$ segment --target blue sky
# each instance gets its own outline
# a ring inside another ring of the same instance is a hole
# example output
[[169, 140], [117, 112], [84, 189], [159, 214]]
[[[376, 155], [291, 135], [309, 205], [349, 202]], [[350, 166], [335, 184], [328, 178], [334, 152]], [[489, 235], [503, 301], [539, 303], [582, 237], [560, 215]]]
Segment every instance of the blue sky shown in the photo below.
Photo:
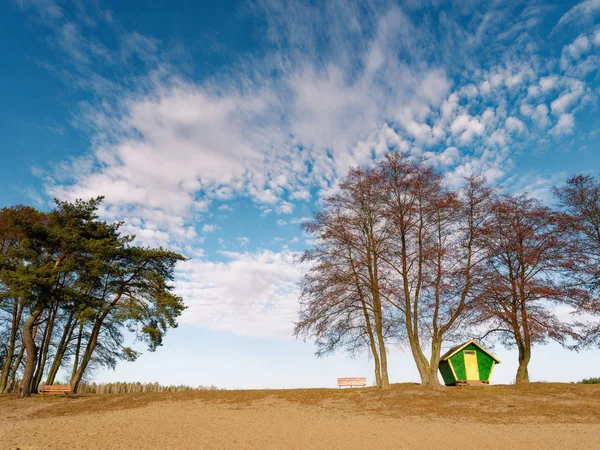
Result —
[[[370, 375], [372, 367], [366, 356], [352, 359], [342, 353], [327, 359], [314, 359], [312, 345], [290, 338], [297, 309], [297, 283], [303, 273], [295, 258], [310, 242], [298, 227], [352, 165], [367, 165], [388, 151], [398, 149], [425, 156], [446, 173], [449, 185], [476, 171], [512, 192], [526, 192], [550, 202], [549, 188], [576, 172], [599, 173], [600, 113], [600, 1], [369, 1], [286, 2], [273, 0], [238, 2], [8, 0], [0, 4], [0, 152], [0, 205], [23, 203], [47, 209], [52, 198], [70, 199], [105, 194], [104, 218], [126, 220], [126, 232], [136, 234], [139, 244], [170, 246], [194, 258], [178, 268], [177, 288], [189, 305], [178, 329], [172, 331], [159, 351], [95, 376], [100, 380], [132, 380], [242, 387], [332, 386], [337, 376]], [[574, 380], [600, 374], [600, 350], [574, 354], [551, 345], [536, 349], [530, 371], [533, 380]], [[402, 348], [392, 350], [391, 381], [415, 381], [419, 378], [409, 354]], [[494, 371], [495, 382], [511, 382], [516, 368], [516, 353], [495, 348], [503, 363]], [[558, 358], [564, 364], [547, 370]]]

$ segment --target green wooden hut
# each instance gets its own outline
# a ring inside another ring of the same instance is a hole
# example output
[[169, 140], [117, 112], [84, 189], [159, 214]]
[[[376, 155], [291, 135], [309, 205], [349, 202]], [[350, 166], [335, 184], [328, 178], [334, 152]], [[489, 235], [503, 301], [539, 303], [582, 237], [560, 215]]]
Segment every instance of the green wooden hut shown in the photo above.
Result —
[[441, 357], [439, 369], [446, 386], [465, 385], [483, 385], [488, 384], [495, 364], [501, 361], [474, 340], [471, 340], [452, 348]]

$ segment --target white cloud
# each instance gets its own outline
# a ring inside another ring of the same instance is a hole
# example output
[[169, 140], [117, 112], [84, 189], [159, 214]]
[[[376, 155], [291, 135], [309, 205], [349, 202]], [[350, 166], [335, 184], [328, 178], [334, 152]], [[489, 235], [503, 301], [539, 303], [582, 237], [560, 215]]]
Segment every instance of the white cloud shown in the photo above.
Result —
[[478, 119], [467, 114], [460, 114], [453, 122], [450, 128], [454, 136], [459, 136], [459, 139], [462, 144], [466, 144], [471, 143], [476, 136], [480, 136], [485, 132], [485, 128]]
[[156, 247], [164, 246], [168, 246], [171, 240], [173, 239], [170, 233], [156, 229], [133, 225], [130, 221], [129, 223], [122, 227], [123, 232], [129, 235], [135, 235], [137, 242], [141, 245]]
[[526, 131], [526, 127], [524, 123], [519, 119], [515, 117], [509, 117], [506, 121], [506, 127], [509, 132], [513, 132], [519, 134], [524, 134]]
[[224, 262], [212, 262], [200, 259], [188, 261], [178, 265], [176, 287], [178, 294], [184, 297], [189, 307], [181, 318], [181, 323], [217, 330], [252, 336], [263, 336], [292, 337], [293, 322], [297, 319], [298, 283], [305, 268], [297, 262], [298, 254], [286, 249], [278, 253], [265, 250], [257, 253], [245, 253], [223, 252], [228, 261]]
[[159, 54], [161, 46], [161, 42], [157, 39], [150, 36], [145, 36], [138, 32], [134, 31], [132, 32], [126, 32], [121, 38], [122, 42], [121, 47], [121, 58], [126, 61], [130, 61], [134, 56], [147, 63], [155, 62]]
[[450, 166], [456, 163], [460, 160], [460, 151], [455, 147], [448, 147], [442, 152], [437, 153], [433, 152], [427, 152], [423, 155], [429, 163], [433, 164], [437, 163], [442, 166]]
[[539, 82], [542, 92], [547, 92], [552, 90], [556, 88], [559, 82], [559, 77], [555, 75], [551, 75], [551, 76], [542, 77]]
[[514, 91], [521, 88], [522, 85], [534, 79], [535, 75], [533, 69], [524, 62], [515, 72], [506, 74], [509, 76], [505, 76], [504, 82], [510, 91]]
[[302, 216], [304, 217], [296, 217], [291, 219], [287, 221], [282, 219], [277, 220], [276, 223], [278, 226], [293, 225], [299, 225], [312, 220], [312, 218], [307, 216]]
[[276, 210], [277, 214], [288, 214], [292, 213], [295, 207], [293, 203], [285, 201], [282, 201], [277, 205]]
[[442, 165], [451, 165], [459, 161], [460, 157], [460, 151], [455, 147], [449, 147], [441, 153], [439, 157], [439, 160]]
[[560, 63], [562, 69], [565, 70], [569, 67], [570, 64], [578, 62], [582, 56], [589, 52], [592, 48], [592, 44], [588, 38], [588, 36], [582, 34], [570, 44], [566, 46], [563, 50]]
[[20, 0], [16, 3], [24, 10], [30, 9], [34, 9], [39, 16], [43, 20], [49, 22], [62, 19], [64, 16], [62, 9], [55, 1], [51, 0]]
[[[48, 187], [51, 193], [62, 198], [86, 197], [103, 193], [126, 214], [134, 209], [162, 210], [185, 221], [190, 220], [190, 210], [207, 211], [213, 199], [223, 200], [246, 195], [262, 206], [264, 215], [273, 209], [279, 214], [293, 213], [294, 203], [287, 200], [310, 199], [309, 188], [318, 187], [322, 195], [334, 188], [336, 179], [349, 165], [363, 164], [392, 148], [432, 157], [444, 166], [476, 164], [455, 148], [476, 145], [499, 149], [526, 135], [526, 127], [518, 112], [542, 129], [552, 125], [544, 102], [535, 106], [523, 103], [518, 111], [508, 112], [508, 97], [518, 90], [529, 92], [532, 85], [539, 86], [539, 95], [547, 96], [561, 87], [560, 96], [551, 102], [555, 116], [571, 111], [580, 101], [586, 89], [581, 81], [550, 75], [538, 79], [529, 64], [496, 67], [481, 76], [484, 81], [451, 92], [449, 83], [441, 71], [428, 71], [421, 81], [411, 80], [416, 90], [412, 95], [398, 90], [394, 101], [375, 102], [381, 87], [364, 77], [349, 86], [335, 66], [324, 73], [304, 70], [281, 81], [279, 88], [254, 86], [244, 91], [232, 85], [228, 94], [216, 94], [208, 88], [175, 80], [154, 86], [156, 95], [126, 98], [123, 113], [116, 128], [115, 145], [103, 144], [91, 157], [73, 161], [63, 169], [74, 177], [74, 183], [64, 184], [59, 181]], [[504, 151], [480, 162], [480, 170], [499, 175], [511, 155]], [[464, 101], [477, 103], [481, 94], [494, 103], [479, 114], [472, 114]], [[271, 112], [280, 109], [285, 99], [290, 128]], [[427, 150], [441, 141], [447, 143], [445, 152]], [[363, 103], [369, 112], [356, 115], [352, 109]], [[384, 119], [387, 113], [398, 120], [393, 129]], [[337, 137], [317, 129], [333, 126]], [[554, 131], [568, 129], [564, 121]], [[299, 100], [295, 104], [283, 92]], [[133, 138], [128, 130], [136, 130]]]
[[[450, 9], [444, 12], [438, 35], [425, 22], [413, 21], [402, 8], [350, 2], [332, 0], [315, 9], [298, 2], [264, 2], [261, 16], [274, 49], [262, 58], [251, 55], [238, 55], [241, 62], [224, 66], [210, 79], [184, 76], [164, 58], [164, 43], [132, 31], [117, 36], [118, 48], [108, 49], [101, 43], [87, 38], [81, 27], [69, 22], [60, 8], [42, 0], [20, 0], [26, 9], [35, 3], [52, 27], [54, 39], [79, 74], [76, 84], [91, 90], [98, 102], [83, 108], [74, 121], [93, 137], [88, 155], [58, 164], [48, 176], [47, 193], [65, 199], [106, 195], [107, 203], [102, 216], [126, 220], [126, 232], [135, 234], [143, 245], [179, 247], [188, 243], [195, 258], [177, 268], [177, 289], [190, 306], [182, 318], [183, 323], [249, 335], [290, 336], [297, 309], [298, 283], [303, 270], [292, 251], [224, 252], [225, 262], [208, 261], [198, 247], [205, 238], [197, 236], [195, 224], [213, 211], [232, 211], [223, 201], [238, 205], [249, 199], [265, 221], [296, 228], [311, 217], [279, 219], [269, 213], [289, 214], [308, 205], [297, 203], [335, 191], [339, 178], [353, 165], [367, 165], [393, 148], [426, 157], [447, 171], [447, 182], [458, 186], [468, 174], [483, 173], [492, 183], [504, 178], [527, 139], [562, 137], [574, 131], [575, 115], [589, 92], [583, 73], [593, 67], [594, 45], [600, 45], [600, 29], [570, 37], [560, 57], [545, 58], [538, 54], [527, 27], [509, 27], [518, 32], [504, 49], [497, 45], [507, 24], [503, 14], [485, 11], [485, 27], [475, 31]], [[110, 83], [92, 72], [90, 67], [122, 63], [117, 69], [134, 67], [133, 60], [142, 60], [145, 70]], [[582, 22], [599, 7], [600, 0], [586, 0], [561, 17], [561, 24]], [[216, 240], [221, 248], [243, 248], [251, 243], [243, 231]], [[545, 183], [530, 187], [537, 197], [544, 195]], [[217, 225], [204, 223], [202, 233], [215, 232]], [[357, 9], [369, 11], [365, 17], [357, 15]], [[586, 63], [579, 74], [573, 66]], [[287, 243], [299, 243], [298, 236]]]
[[580, 35], [574, 42], [566, 47], [564, 51], [573, 59], [576, 60], [580, 58], [584, 54], [591, 50], [591, 43], [586, 35]]
[[561, 17], [556, 27], [558, 27], [575, 22], [576, 24], [593, 19], [594, 15], [600, 11], [600, 0], [584, 0], [573, 7]]
[[[78, 42], [82, 29], [66, 25], [58, 37], [66, 54], [80, 65], [96, 63], [130, 64], [133, 58], [141, 60], [151, 69], [108, 89], [93, 92], [101, 101], [82, 110], [76, 121], [93, 137], [89, 154], [57, 165], [47, 186], [48, 194], [66, 199], [103, 195], [107, 196], [106, 216], [125, 220], [141, 242], [163, 245], [201, 244], [193, 225], [214, 209], [226, 211], [232, 208], [219, 202], [251, 200], [262, 215], [294, 213], [298, 201], [311, 201], [335, 190], [339, 178], [353, 165], [367, 165], [393, 148], [424, 156], [447, 170], [449, 183], [460, 183], [467, 174], [483, 173], [492, 181], [501, 180], [513, 163], [512, 158], [529, 139], [539, 139], [540, 135], [563, 136], [574, 131], [575, 114], [590, 91], [577, 72], [559, 71], [560, 58], [542, 59], [531, 45], [530, 36], [514, 35], [521, 52], [495, 46], [499, 31], [506, 25], [501, 15], [487, 14], [486, 26], [493, 39], [474, 42], [487, 36], [483, 31], [475, 33], [449, 13], [444, 20], [449, 34], [439, 40], [427, 25], [413, 21], [401, 7], [373, 7], [372, 15], [361, 21], [352, 3], [331, 1], [323, 10], [300, 5], [296, 2], [270, 2], [264, 5], [267, 36], [279, 51], [266, 54], [263, 60], [243, 57], [244, 63], [224, 67], [212, 78], [186, 78], [162, 59], [163, 42], [131, 31], [119, 36], [119, 48], [108, 51], [95, 41]], [[564, 60], [581, 62], [594, 56], [591, 47], [600, 41], [599, 29], [594, 35], [581, 30], [563, 50]], [[281, 257], [232, 253], [230, 263], [198, 262], [198, 267], [215, 272], [221, 269], [233, 276], [250, 261], [271, 260]], [[587, 1], [572, 10], [560, 20], [570, 21], [596, 3]], [[296, 225], [310, 218], [279, 219], [268, 217], [278, 225]], [[226, 290], [225, 279], [218, 286], [206, 287], [210, 295]], [[236, 244], [235, 234], [217, 242], [222, 246]], [[201, 230], [206, 234], [217, 229], [205, 223]], [[211, 281], [194, 272], [202, 284]], [[62, 16], [51, 23], [64, 25]], [[248, 243], [241, 236], [236, 243]]]
[[200, 200], [194, 201], [192, 207], [195, 211], [200, 212], [205, 212], [209, 210], [211, 205], [212, 201], [211, 199], [204, 199]]
[[212, 191], [212, 195], [214, 195], [217, 199], [222, 200], [228, 200], [234, 197], [235, 196], [235, 192], [232, 186], [222, 186], [218, 188], [217, 188]]
[[532, 119], [537, 123], [538, 127], [544, 129], [548, 127], [550, 123], [550, 120], [548, 116], [549, 110], [546, 104], [539, 104], [535, 109], [532, 115]]
[[312, 220], [312, 218], [307, 216], [305, 216], [298, 218], [294, 218], [289, 221], [290, 224], [301, 224]]
[[309, 201], [311, 198], [310, 192], [307, 190], [299, 190], [291, 193], [289, 197], [294, 200], [302, 200]]
[[453, 93], [448, 96], [448, 98], [443, 101], [441, 107], [441, 121], [446, 124], [450, 123], [453, 116], [458, 107], [459, 98], [458, 93]]
[[550, 203], [553, 200], [552, 187], [558, 185], [563, 182], [566, 177], [565, 173], [561, 171], [558, 171], [550, 176], [545, 176], [535, 172], [527, 173], [525, 176], [510, 178], [507, 183], [511, 192], [518, 195], [521, 194], [526, 194], [541, 201]]
[[563, 113], [567, 111], [577, 104], [585, 92], [585, 88], [583, 83], [579, 81], [572, 81], [568, 89], [564, 92], [555, 100], [551, 104], [551, 108], [553, 113], [558, 115]]
[[[47, 187], [48, 194], [64, 199], [85, 198], [101, 194], [128, 219], [134, 210], [162, 211], [190, 222], [194, 211], [206, 211], [214, 200], [227, 200], [243, 195], [262, 205], [271, 205], [279, 214], [290, 214], [294, 207], [293, 200], [309, 200], [311, 188], [330, 189], [349, 166], [371, 162], [375, 146], [377, 155], [386, 150], [386, 144], [405, 150], [411, 145], [389, 128], [388, 121], [396, 121], [403, 134], [412, 134], [417, 141], [433, 145], [446, 137], [444, 125], [429, 126], [427, 122], [448, 94], [452, 83], [442, 70], [411, 66], [396, 57], [406, 18], [400, 9], [391, 9], [376, 20], [376, 36], [365, 40], [370, 49], [358, 57], [368, 68], [354, 79], [347, 78], [349, 67], [345, 60], [336, 59], [322, 69], [308, 61], [304, 64], [291, 64], [275, 79], [258, 71], [250, 76], [242, 71], [197, 83], [183, 80], [176, 75], [160, 72], [136, 79], [141, 91], [122, 90], [112, 104], [106, 100], [99, 107], [87, 109], [78, 121], [91, 130], [95, 144], [90, 154], [58, 165]], [[129, 33], [122, 38], [121, 58], [141, 57], [148, 62], [160, 43], [136, 33]], [[483, 131], [475, 118], [462, 132], [461, 142], [468, 143]], [[474, 95], [477, 89], [473, 86], [464, 93]], [[263, 61], [268, 74], [270, 61]], [[393, 134], [397, 141], [387, 139]], [[376, 53], [383, 58], [377, 62]]]
[[211, 233], [217, 230], [218, 228], [218, 226], [214, 224], [204, 224], [202, 228], [202, 231], [206, 233]]
[[572, 132], [574, 127], [574, 118], [572, 114], [562, 114], [559, 119], [556, 125], [551, 129], [551, 133], [559, 135], [564, 134], [568, 134]]
[[238, 237], [236, 238], [240, 245], [240, 246], [244, 247], [248, 245], [250, 241], [251, 240], [247, 237], [241, 236], [243, 237]]

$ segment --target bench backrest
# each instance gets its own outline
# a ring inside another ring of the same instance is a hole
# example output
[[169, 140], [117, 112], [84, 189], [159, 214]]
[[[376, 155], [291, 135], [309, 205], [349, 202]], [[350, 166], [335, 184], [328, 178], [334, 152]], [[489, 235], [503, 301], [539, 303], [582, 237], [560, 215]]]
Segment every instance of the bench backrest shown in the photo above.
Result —
[[72, 389], [70, 385], [45, 385], [42, 389], [43, 392], [50, 392], [54, 391], [63, 392], [71, 392]]
[[361, 386], [366, 385], [366, 377], [348, 377], [344, 378], [338, 378], [338, 386]]

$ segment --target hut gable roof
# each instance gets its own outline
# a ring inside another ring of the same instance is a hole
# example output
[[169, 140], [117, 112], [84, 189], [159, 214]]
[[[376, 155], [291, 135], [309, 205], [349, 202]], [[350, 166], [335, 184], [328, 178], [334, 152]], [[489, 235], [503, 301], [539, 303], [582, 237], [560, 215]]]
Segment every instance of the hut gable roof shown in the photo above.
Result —
[[455, 346], [450, 349], [441, 357], [440, 361], [446, 361], [464, 348], [471, 344], [475, 345], [481, 350], [488, 355], [498, 363], [502, 362], [497, 358], [497, 357], [484, 348], [478, 343], [473, 339], [461, 344]]

